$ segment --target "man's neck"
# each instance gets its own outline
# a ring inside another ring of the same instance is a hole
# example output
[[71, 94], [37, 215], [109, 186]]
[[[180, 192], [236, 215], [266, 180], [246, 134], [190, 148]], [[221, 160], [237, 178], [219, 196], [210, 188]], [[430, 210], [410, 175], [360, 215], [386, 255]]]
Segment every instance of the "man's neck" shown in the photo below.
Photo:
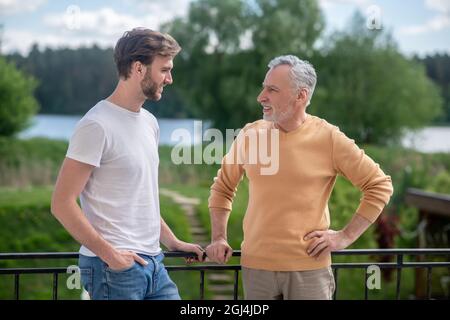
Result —
[[279, 123], [274, 123], [275, 128], [287, 133], [295, 130], [301, 126], [303, 125], [309, 115], [306, 113], [304, 113], [298, 117], [296, 117], [287, 122]]
[[140, 92], [136, 90], [133, 86], [124, 81], [120, 80], [117, 86], [114, 91], [106, 100], [118, 106], [133, 112], [139, 112], [145, 102], [145, 98], [140, 96]]

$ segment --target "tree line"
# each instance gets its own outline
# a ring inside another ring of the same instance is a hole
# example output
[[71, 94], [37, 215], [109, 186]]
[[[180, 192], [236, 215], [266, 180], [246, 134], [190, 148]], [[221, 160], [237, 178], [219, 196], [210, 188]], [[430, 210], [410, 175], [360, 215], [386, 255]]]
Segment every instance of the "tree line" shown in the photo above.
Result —
[[[15, 64], [21, 70], [31, 75], [39, 81], [34, 95], [40, 106], [39, 113], [44, 114], [57, 114], [80, 115], [85, 113], [100, 100], [109, 96], [114, 89], [118, 79], [113, 59], [113, 48], [103, 49], [95, 45], [91, 47], [84, 47], [76, 49], [64, 48], [57, 49], [47, 48], [40, 50], [37, 44], [34, 44], [26, 57], [17, 53], [8, 55], [7, 59]], [[184, 106], [180, 106], [175, 94], [168, 89], [169, 93], [164, 95], [163, 100], [152, 106], [152, 110], [158, 117], [187, 117], [192, 116]]]

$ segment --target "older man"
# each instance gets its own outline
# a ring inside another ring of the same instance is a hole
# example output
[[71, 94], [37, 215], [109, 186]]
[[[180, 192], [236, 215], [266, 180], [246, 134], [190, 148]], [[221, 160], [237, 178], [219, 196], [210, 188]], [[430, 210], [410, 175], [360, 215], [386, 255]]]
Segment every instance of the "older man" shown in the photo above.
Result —
[[[262, 107], [263, 119], [246, 125], [223, 160], [222, 165], [212, 186], [209, 201], [212, 229], [212, 241], [207, 250], [208, 257], [219, 263], [224, 263], [230, 258], [232, 250], [227, 241], [227, 223], [236, 189], [244, 173], [249, 179], [249, 202], [243, 223], [244, 235], [241, 260], [245, 299], [331, 299], [335, 285], [331, 267], [331, 251], [344, 249], [354, 242], [377, 218], [388, 201], [393, 191], [390, 177], [385, 175], [378, 165], [336, 127], [321, 119], [306, 112], [316, 86], [316, 74], [313, 65], [294, 56], [280, 56], [271, 61], [264, 81], [262, 90], [257, 99]], [[338, 174], [344, 176], [363, 192], [363, 197], [352, 219], [341, 231], [329, 230], [330, 222], [328, 202]], [[270, 150], [269, 154], [276, 155], [279, 162], [276, 172], [264, 173], [265, 164], [260, 160], [252, 162], [261, 149]], [[256, 135], [257, 139], [249, 139]]]

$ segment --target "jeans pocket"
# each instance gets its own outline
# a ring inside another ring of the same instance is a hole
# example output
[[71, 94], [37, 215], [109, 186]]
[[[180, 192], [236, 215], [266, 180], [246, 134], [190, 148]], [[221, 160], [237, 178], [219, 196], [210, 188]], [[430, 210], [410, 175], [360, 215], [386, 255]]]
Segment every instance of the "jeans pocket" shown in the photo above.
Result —
[[132, 266], [122, 270], [113, 270], [107, 267], [105, 270], [105, 282], [107, 293], [107, 299], [114, 300], [143, 300], [148, 285], [144, 270], [135, 262]]
[[136, 266], [136, 261], [134, 261], [132, 265], [129, 267], [122, 269], [116, 270], [109, 268], [111, 267], [106, 267], [106, 271], [112, 273], [122, 273], [130, 271]]
[[81, 282], [84, 288], [88, 293], [90, 297], [92, 297], [93, 285], [93, 268], [91, 267], [80, 267], [81, 278]]

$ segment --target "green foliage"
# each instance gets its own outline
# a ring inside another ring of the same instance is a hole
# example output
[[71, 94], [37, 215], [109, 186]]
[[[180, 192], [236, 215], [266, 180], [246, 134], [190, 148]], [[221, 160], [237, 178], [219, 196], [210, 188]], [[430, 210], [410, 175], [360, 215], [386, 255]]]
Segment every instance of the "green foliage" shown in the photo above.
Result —
[[450, 176], [449, 171], [441, 171], [440, 173], [436, 175], [436, 176], [430, 184], [428, 190], [433, 192], [445, 194], [450, 194]]
[[279, 0], [275, 1], [269, 0], [258, 0], [255, 7], [252, 7], [251, 22], [253, 32], [252, 37], [254, 48], [261, 56], [263, 65], [259, 66], [264, 70], [269, 60], [276, 56], [286, 54], [295, 54], [304, 57], [310, 57], [314, 54], [313, 50], [313, 46], [324, 28], [324, 18], [318, 6], [317, 1]]
[[[159, 182], [165, 185], [180, 184], [184, 184], [208, 187], [212, 182], [212, 177], [214, 177], [221, 165], [204, 165], [190, 164], [174, 165], [171, 158], [173, 148], [169, 146], [159, 146], [159, 153], [160, 158], [159, 169]], [[191, 159], [194, 159], [194, 147], [190, 147], [190, 151]]]
[[446, 153], [426, 154], [407, 149], [395, 147], [381, 147], [372, 145], [363, 147], [368, 155], [381, 165], [382, 170], [391, 176], [394, 186], [394, 195], [391, 204], [399, 205], [403, 204], [404, 196], [408, 188], [428, 189], [432, 191], [450, 194], [450, 190], [446, 181], [450, 170], [450, 156]]
[[52, 187], [48, 186], [41, 186], [39, 187], [30, 187], [18, 189], [13, 187], [1, 187], [0, 198], [0, 205], [4, 213], [10, 209], [17, 210], [24, 208], [40, 208], [49, 209], [48, 205], [50, 202], [52, 190]]
[[[31, 188], [23, 190], [11, 188], [0, 188], [0, 252], [6, 253], [13, 252], [66, 252], [77, 251], [79, 246], [50, 213], [50, 202], [52, 189], [47, 187]], [[51, 299], [52, 275], [23, 275], [20, 279], [20, 299]], [[78, 263], [73, 259], [58, 260], [0, 261], [0, 268], [31, 267], [65, 267]], [[13, 299], [14, 277], [0, 275], [0, 299]], [[61, 276], [60, 281], [60, 297], [67, 299], [79, 299], [81, 291], [65, 289], [66, 276]]]
[[77, 114], [84, 113], [90, 108], [99, 100], [109, 95], [114, 88], [117, 79], [112, 56], [112, 49], [103, 50], [95, 46], [91, 48], [81, 48], [77, 50], [65, 48], [56, 50], [48, 48], [41, 52], [35, 43], [26, 59], [18, 54], [9, 57], [13, 60], [23, 69], [32, 74], [40, 80], [40, 85], [37, 89], [36, 93], [36, 97], [41, 104], [43, 113], [68, 113]]
[[450, 54], [442, 54], [436, 53], [436, 54], [428, 56], [422, 59], [416, 57], [415, 59], [425, 65], [427, 71], [427, 75], [439, 86], [442, 96], [444, 100], [444, 112], [439, 120], [444, 123], [450, 122]]
[[381, 31], [373, 31], [366, 29], [363, 16], [356, 15], [353, 20], [353, 25], [348, 33], [336, 33], [330, 39], [323, 55], [317, 58], [318, 85], [316, 93], [312, 100], [311, 113], [316, 114], [339, 126], [341, 130], [360, 143], [385, 144], [392, 142], [398, 142], [404, 130], [420, 128], [428, 124], [440, 114], [442, 106], [442, 100], [436, 87], [427, 77], [423, 66], [402, 56], [389, 36]]
[[277, 55], [290, 53], [308, 57], [312, 55], [312, 46], [323, 28], [323, 18], [319, 9], [317, 2], [309, 0], [278, 0], [274, 1], [260, 0], [250, 2], [241, 0], [222, 1], [218, 0], [200, 0], [191, 4], [187, 20], [179, 18], [162, 27], [179, 41], [183, 49], [177, 61], [174, 75], [176, 86], [182, 96], [187, 98], [189, 108], [193, 110], [196, 116], [213, 121], [213, 127], [221, 129], [242, 127], [245, 123], [254, 121], [262, 116], [256, 105], [256, 96], [260, 90], [269, 59]]
[[18, 70], [14, 64], [7, 62], [4, 58], [0, 56], [0, 136], [11, 136], [19, 132], [27, 127], [31, 118], [36, 112], [38, 108], [38, 105], [33, 95], [33, 92], [36, 86], [36, 82], [33, 78]]
[[[26, 189], [0, 188], [0, 252], [77, 252], [80, 246], [61, 225], [50, 212], [51, 187], [36, 187]], [[21, 275], [20, 299], [51, 299], [52, 275]], [[192, 241], [187, 220], [180, 207], [176, 205], [169, 199], [161, 196], [161, 214], [174, 232], [181, 240]], [[187, 274], [174, 271], [171, 275], [178, 286], [183, 299], [199, 299], [198, 280], [198, 274], [192, 272]], [[66, 267], [77, 264], [76, 258], [60, 260], [0, 261], [0, 268], [29, 267]], [[0, 299], [13, 299], [13, 287], [14, 279], [10, 276], [0, 275]], [[68, 290], [66, 285], [67, 276], [63, 274], [59, 278], [59, 298], [68, 299], [80, 299], [81, 290]], [[184, 264], [182, 259], [170, 258], [165, 261], [166, 265], [177, 265]]]
[[52, 140], [41, 138], [36, 138], [25, 140], [21, 140], [12, 138], [0, 137], [0, 186], [6, 186], [23, 187], [31, 185], [53, 185], [56, 180], [59, 168], [64, 158], [67, 148], [67, 142]]
[[[113, 48], [102, 49], [95, 45], [91, 47], [84, 47], [76, 49], [65, 48], [41, 50], [34, 44], [28, 56], [24, 57], [19, 54], [11, 54], [8, 59], [15, 62], [19, 68], [39, 79], [40, 83], [36, 90], [36, 98], [42, 107], [40, 112], [47, 114], [84, 114], [100, 100], [109, 96], [116, 86], [118, 79], [113, 58]], [[181, 98], [169, 86], [160, 102], [154, 103], [147, 102], [144, 106], [158, 117], [185, 117], [193, 115], [184, 107]]]

